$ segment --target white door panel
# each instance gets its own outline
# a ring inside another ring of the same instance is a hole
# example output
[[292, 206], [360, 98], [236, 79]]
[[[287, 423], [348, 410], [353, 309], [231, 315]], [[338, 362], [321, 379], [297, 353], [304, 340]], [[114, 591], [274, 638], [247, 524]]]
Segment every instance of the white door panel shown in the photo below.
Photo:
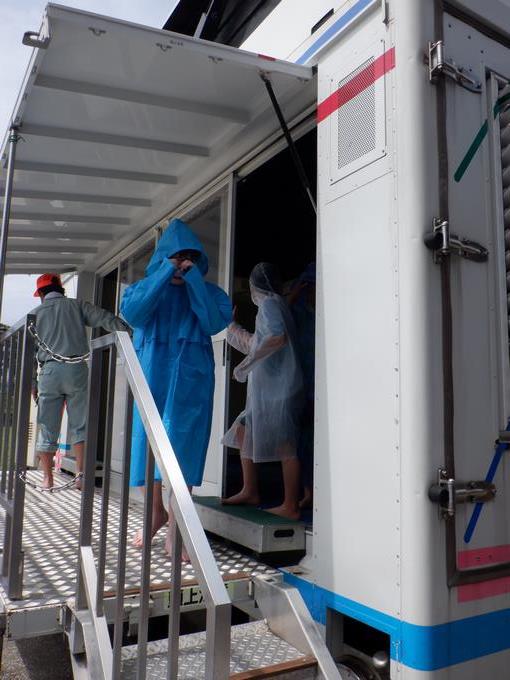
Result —
[[[508, 329], [505, 259], [505, 241], [501, 162], [500, 119], [493, 111], [500, 92], [495, 74], [510, 76], [508, 49], [448, 15], [445, 22], [446, 57], [468, 71], [482, 86], [482, 94], [473, 93], [449, 80], [447, 86], [447, 133], [451, 180], [449, 189], [450, 227], [453, 233], [478, 242], [490, 250], [487, 263], [474, 263], [461, 258], [452, 258], [452, 283], [456, 478], [461, 481], [484, 480], [498, 458], [494, 443], [499, 431], [507, 428], [510, 415], [507, 395], [509, 382]], [[504, 468], [506, 462], [502, 461], [496, 467], [494, 479], [497, 489], [496, 501], [487, 503], [477, 510], [469, 503], [457, 507], [457, 547], [459, 554], [459, 566], [475, 566], [469, 561], [476, 551], [509, 544], [508, 503], [509, 483]], [[476, 143], [485, 126], [487, 134]], [[484, 558], [481, 552], [476, 565], [484, 566], [479, 560]]]
[[[190, 226], [202, 242], [209, 258], [209, 270], [207, 280], [228, 291], [230, 262], [230, 219], [232, 199], [232, 186], [230, 182], [217, 190], [182, 215], [182, 219]], [[222, 496], [222, 485], [224, 446], [220, 443], [224, 432], [226, 375], [225, 354], [224, 350], [226, 333], [223, 331], [212, 338], [215, 364], [215, 391], [211, 432], [202, 485], [194, 490], [197, 495]]]

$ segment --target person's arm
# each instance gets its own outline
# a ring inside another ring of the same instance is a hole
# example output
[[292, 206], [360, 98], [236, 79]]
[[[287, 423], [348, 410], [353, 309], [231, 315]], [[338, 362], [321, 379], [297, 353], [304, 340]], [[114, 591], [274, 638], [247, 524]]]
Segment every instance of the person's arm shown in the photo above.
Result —
[[256, 364], [270, 356], [284, 347], [287, 341], [285, 335], [279, 335], [277, 336], [268, 336], [262, 340], [262, 342], [251, 351], [246, 357], [234, 370], [233, 374], [235, 379], [239, 382], [245, 382], [249, 373]]
[[243, 328], [241, 325], [234, 321], [229, 326], [227, 332], [227, 343], [245, 355], [249, 354], [251, 344], [253, 336], [253, 334]]
[[164, 259], [161, 263], [159, 268], [152, 274], [144, 278], [130, 286], [124, 292], [120, 307], [121, 314], [131, 326], [136, 328], [143, 327], [150, 321], [156, 310], [161, 294], [176, 271], [176, 267], [168, 259]]
[[287, 343], [287, 335], [284, 320], [282, 316], [281, 303], [271, 297], [267, 297], [261, 303], [257, 314], [256, 325], [256, 333], [250, 344], [250, 350], [245, 359], [234, 369], [234, 378], [240, 382], [245, 382], [249, 374], [257, 364], [266, 359], [283, 348]]
[[212, 336], [225, 329], [232, 320], [232, 307], [230, 299], [222, 289], [217, 286], [212, 285], [205, 282], [200, 272], [196, 266], [192, 266], [183, 276], [187, 290], [192, 310], [196, 316], [204, 334]]
[[128, 324], [119, 317], [108, 311], [102, 308], [85, 301], [80, 301], [82, 314], [85, 325], [94, 328], [102, 328], [107, 331], [126, 331], [130, 332], [130, 328]]

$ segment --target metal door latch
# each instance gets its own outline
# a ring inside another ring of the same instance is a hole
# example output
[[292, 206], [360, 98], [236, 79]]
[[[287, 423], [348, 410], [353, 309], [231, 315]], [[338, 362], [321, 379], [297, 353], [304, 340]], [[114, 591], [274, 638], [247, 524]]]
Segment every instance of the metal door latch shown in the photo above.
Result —
[[482, 85], [468, 74], [465, 68], [457, 66], [454, 62], [446, 61], [444, 54], [444, 44], [442, 40], [428, 43], [428, 57], [429, 77], [430, 83], [436, 83], [440, 77], [444, 75], [454, 80], [457, 84], [470, 91], [476, 93], [481, 93], [482, 89]]
[[429, 487], [428, 495], [430, 500], [440, 506], [443, 516], [447, 516], [454, 517], [456, 510], [456, 505], [460, 503], [484, 503], [495, 499], [496, 492], [496, 488], [494, 484], [486, 481], [478, 481], [460, 482], [448, 477], [446, 470], [440, 468], [438, 471], [438, 477], [437, 482]]
[[510, 431], [506, 430], [499, 432], [498, 438], [496, 441], [496, 445], [501, 444], [505, 444], [510, 445]]
[[475, 262], [485, 262], [488, 258], [488, 252], [486, 248], [474, 241], [461, 238], [450, 232], [449, 223], [446, 219], [438, 218], [434, 218], [432, 231], [425, 234], [424, 239], [425, 246], [434, 252], [436, 263], [440, 260], [442, 255], [453, 254]]

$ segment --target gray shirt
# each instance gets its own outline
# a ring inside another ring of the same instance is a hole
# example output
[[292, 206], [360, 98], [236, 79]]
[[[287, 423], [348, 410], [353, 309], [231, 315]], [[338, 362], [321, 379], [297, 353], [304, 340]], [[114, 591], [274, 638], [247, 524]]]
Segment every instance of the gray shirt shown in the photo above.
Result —
[[[64, 356], [79, 356], [85, 354], [90, 350], [85, 327], [102, 328], [108, 331], [129, 331], [130, 327], [123, 320], [112, 313], [85, 301], [68, 298], [56, 292], [51, 292], [45, 296], [44, 302], [30, 313], [36, 315], [36, 328], [39, 336], [54, 352]], [[37, 358], [39, 362], [43, 362], [50, 358], [47, 352], [39, 348]]]

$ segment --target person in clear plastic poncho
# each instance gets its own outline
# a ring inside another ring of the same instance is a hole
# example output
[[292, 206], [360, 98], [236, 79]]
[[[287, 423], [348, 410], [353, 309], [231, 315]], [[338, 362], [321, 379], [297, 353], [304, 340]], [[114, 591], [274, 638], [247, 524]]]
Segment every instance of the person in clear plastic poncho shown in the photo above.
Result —
[[281, 282], [276, 267], [267, 263], [258, 263], [250, 274], [250, 290], [253, 302], [258, 308], [255, 325], [255, 332], [251, 334], [234, 321], [229, 325], [227, 336], [228, 343], [247, 356], [234, 370], [234, 378], [240, 382], [248, 381], [246, 407], [223, 438], [224, 445], [240, 449], [243, 477], [243, 487], [238, 494], [223, 500], [227, 504], [247, 504], [258, 505], [260, 501], [256, 463], [281, 460], [284, 480], [284, 499], [283, 504], [269, 511], [293, 519], [299, 518], [299, 462], [296, 454], [299, 434], [299, 421], [303, 403], [303, 380], [298, 358], [294, 323], [288, 306], [281, 294]]

